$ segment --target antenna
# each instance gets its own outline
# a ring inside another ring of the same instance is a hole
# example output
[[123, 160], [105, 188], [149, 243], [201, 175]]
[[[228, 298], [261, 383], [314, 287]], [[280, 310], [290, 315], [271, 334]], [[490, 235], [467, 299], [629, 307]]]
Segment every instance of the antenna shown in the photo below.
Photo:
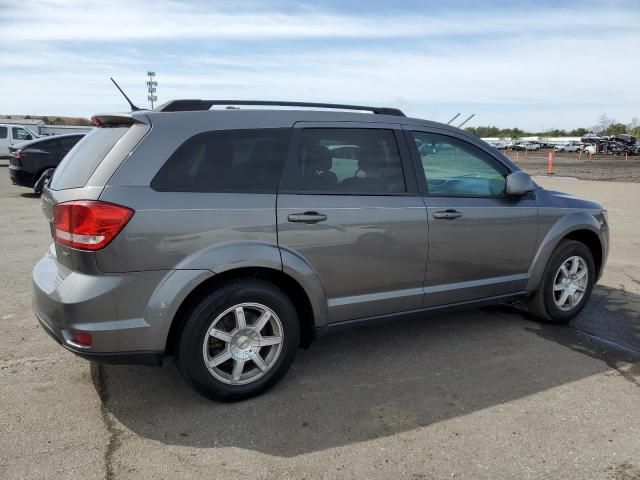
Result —
[[129, 98], [120, 87], [112, 77], [109, 78], [124, 97], [129, 104], [132, 110], [133, 111], [137, 111], [141, 110], [141, 109], [135, 106]]
[[471, 115], [465, 120], [456, 127], [459, 128], [460, 128], [475, 116], [475, 113]]
[[460, 113], [457, 113], [455, 116], [450, 119], [447, 123], [447, 125], [450, 125], [456, 118], [460, 116]]

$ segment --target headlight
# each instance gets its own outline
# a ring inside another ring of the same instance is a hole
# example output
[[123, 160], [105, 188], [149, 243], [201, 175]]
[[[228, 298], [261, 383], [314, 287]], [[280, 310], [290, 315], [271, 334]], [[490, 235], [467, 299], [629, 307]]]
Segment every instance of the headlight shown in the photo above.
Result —
[[608, 214], [606, 209], [603, 209], [601, 213], [602, 219], [602, 223], [604, 224], [608, 224]]

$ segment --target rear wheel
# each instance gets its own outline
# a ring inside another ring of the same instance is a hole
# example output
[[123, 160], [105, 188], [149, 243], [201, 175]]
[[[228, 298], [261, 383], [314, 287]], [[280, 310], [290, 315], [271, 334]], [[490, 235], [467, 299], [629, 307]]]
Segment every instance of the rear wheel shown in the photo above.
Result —
[[209, 398], [225, 401], [239, 400], [256, 395], [268, 389], [283, 377], [293, 361], [299, 343], [300, 331], [296, 310], [288, 297], [278, 288], [267, 282], [252, 279], [235, 281], [220, 288], [203, 298], [189, 315], [181, 334], [176, 350], [178, 367], [186, 380], [198, 391]]
[[595, 278], [595, 264], [591, 252], [587, 246], [577, 241], [567, 240], [561, 242], [553, 253], [544, 272], [541, 284], [537, 292], [527, 301], [530, 312], [540, 319], [560, 324], [567, 323], [579, 313], [584, 307], [591, 294]]

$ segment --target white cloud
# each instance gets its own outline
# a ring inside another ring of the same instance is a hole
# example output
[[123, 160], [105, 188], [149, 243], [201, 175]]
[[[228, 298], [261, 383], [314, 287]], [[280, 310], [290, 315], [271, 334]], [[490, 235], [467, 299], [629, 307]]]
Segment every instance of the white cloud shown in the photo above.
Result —
[[97, 1], [75, 0], [24, 0], [20, 2], [5, 2], [4, 13], [0, 10], [0, 17], [7, 20], [2, 30], [6, 38], [19, 38], [32, 40], [77, 41], [87, 42], [174, 39], [226, 39], [305, 38], [396, 38], [462, 35], [482, 35], [490, 33], [556, 32], [568, 28], [592, 28], [595, 33], [614, 28], [618, 30], [637, 29], [640, 12], [626, 9], [594, 7], [579, 9], [555, 8], [551, 9], [525, 8], [514, 10], [479, 9], [466, 12], [459, 9], [439, 10], [434, 14], [428, 8], [423, 12], [416, 9], [410, 13], [389, 15], [365, 11], [349, 15], [308, 8], [289, 13], [278, 10], [262, 9], [255, 13], [236, 8], [232, 10], [216, 7], [212, 2], [190, 3], [162, 0], [151, 2], [132, 2], [127, 0]]
[[[236, 14], [169, 2], [155, 2], [156, 15], [137, 3], [124, 7], [122, 1], [96, 4], [89, 8], [49, 1], [17, 11], [5, 7], [3, 15], [13, 18], [1, 35], [20, 30], [20, 42], [9, 40], [16, 46], [0, 56], [0, 73], [0, 87], [0, 91], [11, 93], [2, 102], [7, 113], [80, 114], [122, 109], [126, 106], [107, 78], [114, 75], [132, 98], [144, 105], [144, 75], [148, 67], [158, 71], [160, 101], [172, 98], [239, 98], [303, 100], [396, 105], [400, 100], [411, 115], [446, 121], [456, 110], [477, 114], [476, 124], [516, 125], [527, 128], [588, 126], [603, 110], [622, 121], [640, 113], [636, 83], [640, 67], [628, 54], [639, 47], [638, 12], [619, 9], [584, 9], [580, 11], [538, 9], [535, 16], [505, 12], [425, 14], [359, 17], [306, 9], [287, 14], [264, 10], [259, 14], [242, 11]], [[213, 57], [209, 50], [215, 38], [225, 39]], [[165, 47], [168, 38], [180, 43], [183, 51]], [[355, 41], [338, 38], [345, 35], [372, 39]], [[392, 43], [380, 40], [394, 36]]]

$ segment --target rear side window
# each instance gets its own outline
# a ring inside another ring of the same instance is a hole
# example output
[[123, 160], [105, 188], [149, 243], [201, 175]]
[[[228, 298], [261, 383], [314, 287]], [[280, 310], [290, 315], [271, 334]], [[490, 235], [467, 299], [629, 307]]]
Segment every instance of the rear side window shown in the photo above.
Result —
[[28, 148], [32, 149], [36, 149], [50, 151], [56, 151], [60, 150], [60, 140], [56, 139], [48, 139], [46, 140], [40, 140], [29, 144]]
[[205, 132], [191, 137], [178, 148], [161, 168], [151, 183], [151, 187], [158, 191], [191, 192], [275, 192], [281, 175], [290, 137], [291, 129], [258, 129], [254, 130], [232, 130]]
[[406, 192], [406, 188], [400, 155], [393, 130], [381, 129], [331, 128], [310, 128], [301, 130], [295, 158], [288, 167], [280, 190], [336, 194], [386, 195]]
[[0, 127], [0, 139], [6, 139], [8, 135], [8, 131], [7, 127]]
[[53, 177], [49, 188], [53, 190], [60, 190], [83, 187], [101, 162], [109, 152], [127, 131], [129, 127], [103, 127], [94, 129], [72, 148], [57, 168]]
[[64, 151], [68, 151], [69, 150], [84, 137], [80, 136], [76, 136], [78, 137], [67, 137], [61, 140], [62, 143], [60, 148]]

